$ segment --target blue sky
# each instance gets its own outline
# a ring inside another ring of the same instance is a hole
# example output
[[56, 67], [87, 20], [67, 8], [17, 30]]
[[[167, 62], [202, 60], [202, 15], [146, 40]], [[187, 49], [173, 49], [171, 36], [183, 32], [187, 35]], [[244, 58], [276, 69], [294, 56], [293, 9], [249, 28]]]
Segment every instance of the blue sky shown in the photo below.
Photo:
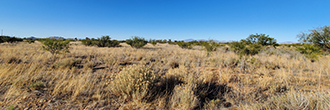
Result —
[[38, 37], [61, 36], [67, 38], [79, 38], [92, 37], [96, 38], [105, 35], [110, 35], [112, 39], [122, 40], [130, 38], [132, 36], [139, 36], [148, 39], [170, 39], [174, 40], [195, 39], [213, 39], [222, 41], [237, 40], [247, 38], [250, 34], [263, 33], [275, 38], [278, 42], [291, 41], [297, 41], [296, 36], [301, 32], [321, 26], [330, 25], [330, 0], [230, 0], [0, 0], [0, 27], [5, 35], [20, 37], [28, 37], [33, 36]]

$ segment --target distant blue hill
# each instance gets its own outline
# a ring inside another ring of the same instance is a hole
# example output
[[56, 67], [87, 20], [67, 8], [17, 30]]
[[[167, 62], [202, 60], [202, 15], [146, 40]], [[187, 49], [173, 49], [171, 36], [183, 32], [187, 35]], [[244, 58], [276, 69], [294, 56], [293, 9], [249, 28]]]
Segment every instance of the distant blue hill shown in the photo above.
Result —
[[207, 41], [209, 40], [201, 39], [198, 40], [194, 39], [186, 39], [182, 41], [187, 42], [196, 41], [194, 40], [199, 41]]
[[33, 36], [26, 38], [29, 39], [40, 39]]
[[186, 42], [190, 42], [196, 40], [194, 39], [186, 39], [182, 41]]
[[65, 38], [57, 36], [53, 36], [48, 38], [52, 39], [65, 39]]
[[[232, 40], [228, 41], [222, 40], [223, 41], [215, 40], [214, 39], [215, 42], [222, 43], [232, 42]], [[196, 41], [194, 40], [196, 39], [186, 39], [182, 41], [187, 42]], [[196, 40], [197, 41], [209, 41], [204, 39], [198, 39], [200, 40]]]
[[299, 42], [291, 41], [284, 41], [286, 42], [281, 42], [278, 44], [294, 44]]

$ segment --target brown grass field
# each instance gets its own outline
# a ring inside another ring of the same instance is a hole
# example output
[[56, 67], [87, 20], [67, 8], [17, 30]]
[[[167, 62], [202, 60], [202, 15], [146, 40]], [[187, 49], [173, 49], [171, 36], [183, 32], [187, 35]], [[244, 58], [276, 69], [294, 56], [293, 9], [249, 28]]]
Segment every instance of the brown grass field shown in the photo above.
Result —
[[201, 47], [195, 47], [191, 49], [182, 49], [176, 45], [162, 44], [153, 45], [149, 44], [140, 49], [135, 49], [125, 44], [120, 47], [113, 48], [87, 47], [78, 42], [71, 42], [70, 53], [59, 54], [54, 57], [48, 52], [41, 49], [42, 44], [38, 42], [30, 44], [23, 42], [10, 44], [6, 43], [0, 44], [0, 109], [98, 109], [181, 109], [185, 110], [194, 109], [230, 109], [237, 110], [246, 109], [250, 110], [265, 109], [287, 109], [291, 110], [310, 109], [330, 109], [330, 56], [321, 56], [318, 61], [313, 62], [289, 47], [268, 48], [256, 55], [252, 56], [240, 57], [225, 47], [220, 47], [216, 51], [209, 53]]

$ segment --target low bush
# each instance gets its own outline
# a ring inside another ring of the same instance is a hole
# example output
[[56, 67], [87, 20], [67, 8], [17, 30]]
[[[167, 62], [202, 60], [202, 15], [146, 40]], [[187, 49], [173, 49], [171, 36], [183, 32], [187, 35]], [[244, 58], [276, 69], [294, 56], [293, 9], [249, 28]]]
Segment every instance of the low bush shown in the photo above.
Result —
[[0, 43], [8, 42], [9, 43], [19, 42], [23, 41], [23, 39], [14, 37], [6, 36], [0, 36]]
[[232, 42], [231, 46], [232, 50], [233, 50], [240, 55], [254, 55], [259, 53], [262, 48], [263, 47], [259, 44], [252, 44], [248, 45], [244, 42]]
[[248, 38], [244, 39], [243, 39], [239, 42], [235, 42], [229, 43], [232, 45], [230, 45], [232, 49], [233, 50], [241, 56], [244, 55], [253, 55], [257, 54], [261, 51], [263, 46], [274, 46], [272, 47], [277, 48], [275, 47], [280, 45], [278, 43], [277, 45], [276, 39], [272, 38], [269, 37], [269, 35], [261, 34], [258, 34], [254, 35], [250, 35]]
[[180, 41], [176, 42], [177, 45], [184, 49], [192, 49], [192, 44], [188, 42]]
[[29, 85], [29, 88], [33, 90], [39, 90], [45, 87], [44, 84], [40, 81], [37, 82]]
[[215, 51], [216, 51], [216, 48], [220, 46], [220, 45], [213, 40], [209, 40], [209, 41], [202, 44], [204, 47], [208, 52]]
[[150, 43], [155, 46], [157, 43], [157, 41], [155, 40], [149, 40], [149, 44]]
[[70, 41], [69, 40], [59, 39], [46, 39], [43, 43], [43, 44], [42, 48], [47, 51], [48, 51], [53, 55], [61, 53], [65, 53], [69, 52], [69, 45]]
[[26, 39], [26, 43], [27, 42], [30, 44], [35, 42], [35, 39]]
[[130, 39], [126, 40], [126, 43], [132, 47], [135, 48], [141, 48], [147, 44], [149, 42], [147, 41], [143, 38], [136, 36], [135, 36]]
[[297, 46], [297, 51], [298, 51], [302, 54], [304, 54], [307, 58], [314, 59], [318, 59], [318, 56], [322, 54], [322, 49], [319, 47], [312, 44], [303, 44], [302, 46], [298, 47]]
[[82, 44], [86, 45], [87, 46], [91, 46], [106, 47], [118, 47], [120, 43], [119, 41], [115, 40], [109, 40], [112, 39], [108, 36], [103, 36], [100, 38], [96, 39], [92, 38], [92, 39], [87, 38], [84, 40], [82, 40]]

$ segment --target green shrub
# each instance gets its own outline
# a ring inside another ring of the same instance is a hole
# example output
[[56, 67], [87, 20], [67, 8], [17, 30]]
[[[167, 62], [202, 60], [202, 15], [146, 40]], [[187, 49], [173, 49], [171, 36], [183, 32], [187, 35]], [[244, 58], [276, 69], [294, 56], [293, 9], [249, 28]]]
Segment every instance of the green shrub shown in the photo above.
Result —
[[216, 51], [216, 48], [220, 46], [220, 45], [213, 40], [209, 40], [208, 42], [205, 42], [202, 44], [207, 51], [210, 52], [212, 51]]
[[23, 39], [14, 37], [6, 36], [0, 36], [0, 43], [8, 42], [9, 43], [19, 42], [23, 41]]
[[87, 46], [95, 46], [93, 45], [100, 47], [118, 47], [120, 43], [119, 41], [113, 40], [109, 40], [112, 39], [108, 36], [102, 36], [101, 38], [95, 39], [94, 38], [90, 39], [87, 37], [85, 38], [87, 39], [81, 40], [82, 44], [86, 45]]
[[274, 47], [278, 46], [280, 45], [276, 43], [276, 39], [272, 38], [269, 37], [269, 35], [261, 34], [257, 34], [255, 35], [251, 35], [248, 37], [249, 38], [243, 39], [239, 42], [232, 42], [230, 46], [231, 46], [232, 50], [233, 50], [240, 55], [253, 55], [258, 54], [261, 50], [263, 46], [267, 46], [270, 45]]
[[254, 55], [259, 53], [262, 47], [260, 44], [256, 44], [256, 43], [248, 45], [244, 42], [232, 42], [231, 46], [232, 50], [233, 50], [240, 55]]
[[302, 46], [298, 47], [297, 46], [297, 51], [298, 51], [302, 54], [304, 54], [307, 58], [314, 59], [318, 59], [318, 56], [322, 54], [322, 49], [319, 47], [312, 44], [303, 44]]
[[132, 47], [135, 48], [141, 48], [147, 44], [149, 42], [147, 41], [143, 38], [136, 36], [135, 36], [130, 39], [126, 40], [126, 43]]
[[46, 39], [43, 43], [43, 44], [42, 48], [47, 51], [48, 51], [53, 55], [61, 53], [64, 53], [69, 52], [69, 45], [70, 41], [69, 40], [57, 39]]
[[188, 42], [180, 41], [176, 42], [177, 45], [184, 49], [192, 49], [192, 44]]
[[82, 40], [81, 39], [82, 44], [88, 46], [92, 46], [92, 42], [87, 36], [86, 39]]
[[169, 44], [174, 44], [176, 43], [171, 41], [173, 40], [170, 39], [166, 42]]
[[35, 42], [35, 39], [26, 39], [26, 43], [27, 42], [30, 44]]
[[45, 87], [43, 83], [40, 81], [37, 82], [29, 85], [29, 88], [35, 90], [39, 90]]
[[99, 47], [118, 47], [119, 46], [119, 42], [109, 40], [112, 39], [108, 36], [102, 36], [102, 37], [97, 39], [98, 43], [96, 45]]
[[11, 105], [7, 107], [6, 110], [15, 110], [17, 107]]
[[157, 79], [156, 75], [146, 67], [145, 66], [141, 66], [133, 65], [134, 66], [129, 66], [120, 72], [111, 83], [112, 87], [111, 89], [112, 91], [115, 95], [123, 97], [128, 100], [135, 99], [140, 99], [146, 96], [148, 92], [153, 89], [154, 85], [154, 84]]
[[150, 38], [149, 43], [150, 43], [155, 46], [157, 43], [157, 41], [155, 40], [151, 40]]
[[250, 44], [252, 45], [247, 45], [249, 46], [245, 49], [243, 54], [252, 55], [258, 54], [262, 48], [262, 45], [258, 44]]

